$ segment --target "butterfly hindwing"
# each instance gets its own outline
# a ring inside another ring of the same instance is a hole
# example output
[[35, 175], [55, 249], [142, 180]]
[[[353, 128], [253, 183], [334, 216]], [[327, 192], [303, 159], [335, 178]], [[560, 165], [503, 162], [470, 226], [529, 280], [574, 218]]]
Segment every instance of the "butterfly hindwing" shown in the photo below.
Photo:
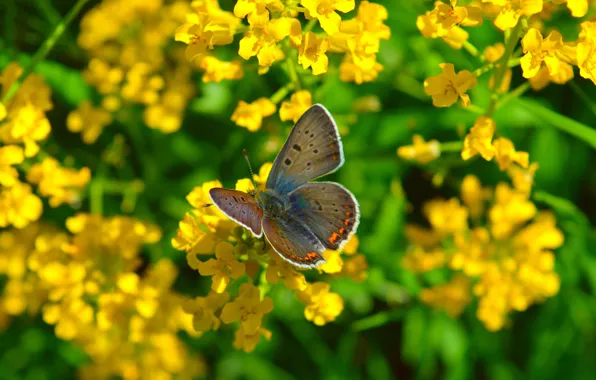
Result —
[[330, 182], [318, 182], [304, 184], [289, 194], [292, 213], [298, 217], [326, 247], [333, 250], [340, 249], [349, 239], [351, 235], [355, 232], [359, 222], [359, 206], [354, 196], [341, 185]]
[[320, 254], [325, 251], [325, 247], [305, 225], [292, 216], [286, 216], [284, 219], [278, 218], [274, 219], [265, 217], [263, 221], [263, 230], [266, 237], [273, 249], [285, 260], [297, 266], [305, 268], [314, 268], [325, 262], [324, 258]]
[[212, 188], [209, 192], [212, 202], [227, 216], [251, 231], [254, 236], [258, 237], [262, 237], [262, 226], [263, 212], [256, 203], [253, 195], [239, 191], [220, 188]]
[[342, 146], [337, 127], [330, 113], [321, 104], [315, 104], [303, 114], [294, 127], [285, 144], [276, 158], [267, 181], [267, 188], [275, 190], [278, 194], [287, 194], [301, 185], [311, 180], [332, 172], [336, 170], [342, 165], [344, 160]]

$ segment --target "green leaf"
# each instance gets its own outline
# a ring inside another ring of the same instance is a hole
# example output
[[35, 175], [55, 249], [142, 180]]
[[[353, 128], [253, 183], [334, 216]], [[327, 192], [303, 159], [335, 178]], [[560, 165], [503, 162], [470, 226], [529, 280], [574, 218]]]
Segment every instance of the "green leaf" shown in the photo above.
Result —
[[596, 149], [596, 129], [595, 129], [563, 115], [544, 106], [537, 102], [537, 101], [525, 98], [518, 98], [518, 99], [510, 101], [526, 109], [539, 121], [556, 128], [573, 136], [589, 144], [592, 148]]

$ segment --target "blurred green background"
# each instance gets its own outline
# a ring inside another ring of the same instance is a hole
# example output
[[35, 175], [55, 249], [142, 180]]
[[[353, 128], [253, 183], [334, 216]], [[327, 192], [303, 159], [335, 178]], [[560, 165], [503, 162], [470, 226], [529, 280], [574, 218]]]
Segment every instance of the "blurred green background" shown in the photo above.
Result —
[[[233, 333], [229, 328], [207, 333], [199, 339], [184, 337], [190, 348], [206, 357], [209, 378], [228, 379], [504, 379], [596, 379], [596, 235], [593, 225], [596, 221], [596, 147], [562, 130], [571, 119], [595, 129], [596, 115], [583, 96], [596, 100], [596, 89], [592, 82], [576, 76], [571, 87], [554, 85], [511, 101], [494, 115], [500, 134], [511, 138], [519, 150], [529, 151], [532, 162], [539, 162], [534, 199], [539, 208], [553, 208], [565, 237], [565, 245], [556, 251], [556, 268], [561, 277], [561, 290], [555, 297], [512, 316], [512, 325], [496, 333], [488, 332], [476, 318], [473, 303], [458, 320], [421, 304], [416, 296], [425, 282], [399, 265], [407, 245], [403, 232], [405, 222], [422, 222], [421, 205], [430, 199], [458, 195], [458, 181], [471, 172], [489, 186], [507, 178], [495, 165], [479, 159], [463, 162], [458, 153], [447, 153], [423, 168], [397, 158], [396, 148], [410, 143], [414, 133], [443, 142], [459, 141], [478, 115], [460, 108], [435, 109], [421, 87], [424, 79], [439, 72], [438, 63], [451, 62], [459, 69], [475, 70], [479, 65], [465, 51], [453, 50], [439, 40], [426, 40], [415, 27], [416, 17], [433, 8], [433, 1], [378, 1], [388, 9], [391, 40], [382, 42], [378, 60], [386, 67], [376, 82], [359, 85], [339, 81], [337, 70], [312, 83], [314, 100], [325, 105], [348, 131], [343, 138], [347, 164], [329, 179], [345, 184], [356, 196], [361, 204], [360, 249], [369, 261], [369, 277], [362, 283], [334, 279], [333, 289], [344, 297], [347, 305], [337, 321], [319, 329], [303, 318], [303, 306], [289, 297], [287, 288], [272, 290], [275, 307], [265, 326], [274, 332], [271, 342], [261, 342], [254, 353], [237, 352], [232, 348]], [[203, 181], [218, 179], [231, 188], [237, 179], [248, 177], [241, 151], [246, 147], [255, 167], [273, 159], [292, 124], [268, 120], [256, 134], [234, 125], [229, 119], [239, 99], [267, 98], [286, 82], [285, 74], [274, 67], [266, 77], [249, 70], [241, 81], [202, 84], [199, 74], [192, 77], [198, 92], [186, 109], [181, 130], [170, 135], [144, 127], [140, 108], [131, 107], [126, 116], [108, 126], [95, 144], [85, 146], [78, 135], [68, 131], [64, 120], [84, 99], [100, 99], [81, 74], [89, 60], [77, 44], [80, 15], [48, 56], [35, 68], [52, 88], [54, 107], [48, 114], [53, 129], [44, 149], [61, 160], [73, 160], [78, 165], [126, 181], [141, 179], [145, 188], [133, 201], [118, 194], [105, 196], [103, 208], [106, 215], [127, 214], [158, 224], [165, 231], [161, 243], [146, 248], [143, 257], [149, 263], [166, 256], [176, 261], [181, 272], [174, 288], [190, 296], [204, 295], [210, 284], [188, 266], [183, 253], [173, 249], [170, 242], [183, 215], [190, 209], [184, 197]], [[89, 359], [77, 346], [56, 338], [52, 329], [37, 316], [19, 316], [0, 335], [0, 379], [59, 379], [76, 377], [76, 369]], [[69, 1], [32, 0], [4, 0], [0, 6], [0, 69], [15, 60], [25, 64], [73, 4]], [[504, 38], [490, 22], [470, 31], [470, 40], [481, 49]], [[353, 114], [352, 105], [358, 98], [371, 95], [379, 97], [381, 112]], [[577, 36], [577, 21], [564, 13], [547, 22], [570, 36]], [[487, 107], [490, 95], [486, 75], [470, 93], [474, 105]], [[44, 209], [43, 219], [60, 225], [74, 212], [70, 206]], [[102, 170], [102, 154], [108, 148], [122, 151], [122, 167]], [[512, 89], [522, 82], [520, 68], [514, 68]], [[221, 1], [222, 8], [231, 10], [233, 1]], [[90, 0], [81, 15], [99, 2]], [[90, 210], [85, 197], [79, 209]]]

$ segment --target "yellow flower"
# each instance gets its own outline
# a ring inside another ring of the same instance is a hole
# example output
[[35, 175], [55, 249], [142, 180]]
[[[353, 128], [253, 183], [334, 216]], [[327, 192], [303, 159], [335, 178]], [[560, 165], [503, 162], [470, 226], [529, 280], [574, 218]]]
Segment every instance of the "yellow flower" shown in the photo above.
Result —
[[301, 291], [305, 289], [307, 285], [306, 279], [302, 273], [296, 271], [295, 267], [283, 260], [278, 253], [270, 251], [270, 255], [269, 264], [267, 268], [266, 277], [268, 283], [275, 284], [279, 282], [279, 280], [283, 280], [284, 284], [288, 289]]
[[307, 90], [302, 90], [294, 93], [291, 97], [289, 102], [284, 101], [281, 105], [279, 112], [281, 121], [285, 121], [291, 120], [295, 123], [310, 106], [312, 106], [312, 97], [311, 93]]
[[503, 43], [496, 43], [496, 44], [486, 47], [483, 53], [488, 62], [492, 63], [496, 62], [501, 58], [505, 51], [505, 47]]
[[510, 167], [512, 163], [516, 163], [522, 167], [527, 169], [529, 162], [529, 156], [527, 152], [520, 152], [516, 151], [514, 146], [510, 139], [503, 138], [498, 138], [493, 142], [493, 146], [495, 150], [495, 158], [499, 166], [500, 170], [505, 170]]
[[236, 330], [233, 344], [236, 349], [242, 350], [248, 353], [253, 351], [260, 340], [262, 336], [267, 340], [271, 340], [271, 331], [261, 327], [254, 333], [247, 333], [242, 326]]
[[332, 35], [338, 32], [341, 21], [340, 15], [335, 12], [336, 10], [345, 13], [352, 11], [355, 7], [355, 0], [300, 0], [301, 5], [306, 9], [306, 15], [308, 19], [316, 18], [319, 22], [322, 28], [328, 35]]
[[433, 229], [440, 234], [445, 235], [454, 234], [466, 230], [468, 226], [467, 221], [468, 215], [468, 211], [465, 207], [461, 206], [459, 200], [455, 198], [453, 198], [447, 201], [443, 200], [434, 200], [427, 202], [424, 206], [424, 213]]
[[299, 45], [302, 40], [302, 35], [300, 22], [297, 19], [285, 17], [281, 17], [270, 21], [264, 28], [253, 27], [248, 31], [240, 41], [238, 54], [246, 60], [256, 56], [261, 67], [269, 67], [275, 62], [284, 58], [284, 53], [277, 45], [277, 43], [289, 36], [290, 40], [295, 46]]
[[212, 291], [205, 297], [197, 297], [194, 299], [188, 300], [182, 305], [185, 312], [192, 315], [192, 320], [193, 326], [196, 331], [203, 332], [211, 330], [217, 330], [221, 323], [220, 319], [215, 314], [222, 306], [228, 302], [229, 298], [229, 293], [225, 292], [220, 294]]
[[415, 161], [419, 163], [424, 164], [434, 160], [440, 156], [440, 146], [438, 140], [433, 140], [425, 142], [422, 136], [418, 135], [413, 135], [413, 145], [399, 147], [397, 151], [398, 156], [405, 159]]
[[418, 246], [414, 246], [412, 249], [407, 251], [406, 255], [402, 258], [401, 265], [406, 269], [413, 272], [421, 273], [442, 267], [446, 261], [446, 256], [444, 251], [439, 248], [427, 251], [422, 247]]
[[[551, 75], [548, 68], [546, 66], [542, 66], [538, 72], [534, 77], [528, 79], [532, 88], [536, 91], [538, 91], [546, 87], [550, 82], [561, 85], [566, 83], [574, 77], [573, 67], [569, 64], [561, 61], [560, 71], [555, 75]], [[580, 72], [581, 74], [581, 67]]]
[[222, 242], [215, 247], [216, 259], [211, 259], [206, 262], [198, 262], [198, 271], [203, 276], [213, 276], [211, 289], [218, 293], [223, 293], [230, 281], [230, 278], [237, 279], [245, 273], [245, 269], [244, 264], [239, 262], [234, 258], [233, 247], [230, 243]]
[[69, 114], [66, 122], [68, 130], [75, 133], [82, 132], [82, 138], [85, 143], [88, 144], [94, 143], [102, 132], [104, 127], [108, 125], [112, 122], [112, 117], [110, 113], [100, 108], [95, 108], [87, 99], [81, 103], [77, 109]]
[[241, 79], [244, 75], [241, 63], [239, 61], [227, 62], [221, 61], [214, 57], [210, 56], [206, 56], [200, 61], [199, 67], [205, 71], [202, 78], [202, 82], [220, 82], [223, 80], [236, 80]]
[[461, 198], [463, 203], [467, 207], [472, 218], [479, 218], [484, 212], [484, 202], [491, 198], [492, 192], [488, 189], [483, 189], [480, 181], [476, 176], [468, 175], [462, 180], [461, 191]]
[[523, 50], [525, 54], [520, 61], [524, 78], [532, 78], [537, 74], [543, 62], [545, 63], [551, 75], [557, 75], [560, 69], [562, 63], [557, 53], [563, 46], [562, 35], [557, 31], [552, 31], [545, 40], [536, 28], [531, 28], [522, 39]]
[[179, 27], [175, 33], [175, 40], [183, 42], [189, 45], [185, 52], [186, 58], [190, 61], [205, 54], [208, 49], [213, 49], [215, 45], [224, 45], [232, 43], [235, 27], [223, 22], [219, 22], [206, 13], [200, 13], [196, 14], [192, 14], [187, 17], [187, 22]]
[[480, 116], [475, 122], [474, 126], [470, 130], [464, 141], [464, 146], [461, 155], [463, 160], [467, 160], [473, 157], [477, 154], [479, 154], [486, 160], [491, 161], [495, 154], [495, 149], [492, 145], [492, 141], [496, 126], [495, 122], [490, 117]]
[[235, 122], [238, 125], [246, 128], [252, 132], [259, 130], [262, 124], [262, 119], [274, 114], [277, 106], [268, 99], [263, 97], [258, 99], [252, 103], [247, 103], [241, 100], [239, 102], [237, 107], [232, 115], [231, 120]]
[[470, 71], [463, 70], [456, 74], [454, 70], [453, 64], [447, 63], [439, 64], [444, 73], [428, 78], [424, 83], [424, 88], [427, 95], [432, 96], [434, 106], [439, 107], [447, 107], [453, 104], [460, 98], [464, 107], [468, 106], [470, 102], [469, 96], [465, 93], [477, 84], [476, 78]]
[[577, 64], [580, 70], [580, 75], [584, 78], [591, 79], [596, 85], [596, 22], [590, 22], [586, 21], [581, 24], [582, 30], [577, 46]]
[[378, 75], [385, 67], [376, 61], [376, 57], [373, 55], [367, 60], [359, 60], [359, 63], [355, 63], [353, 56], [350, 54], [346, 54], [340, 66], [340, 79], [345, 82], [354, 82], [358, 84], [375, 81], [378, 77]]
[[417, 27], [425, 38], [441, 38], [451, 47], [455, 49], [461, 49], [463, 45], [468, 39], [469, 35], [465, 30], [458, 26], [454, 26], [448, 29], [442, 29], [442, 33], [439, 33], [439, 25], [435, 22], [434, 18], [431, 14], [431, 12], [428, 12], [424, 15], [417, 16], [416, 25]]
[[457, 0], [451, 0], [450, 4], [446, 4], [438, 1], [435, 3], [435, 7], [429, 14], [430, 20], [437, 25], [437, 31], [440, 36], [446, 35], [449, 29], [459, 25], [466, 26], [480, 26], [482, 23], [481, 9], [474, 6], [467, 7], [463, 6], [457, 6]]
[[0, 227], [5, 227], [12, 225], [17, 228], [22, 228], [34, 221], [38, 220], [42, 213], [43, 206], [41, 200], [31, 192], [31, 186], [16, 181], [10, 188], [6, 188], [0, 189]]
[[504, 30], [510, 29], [516, 26], [520, 17], [522, 16], [530, 16], [541, 12], [543, 8], [543, 0], [481, 0], [484, 2], [489, 2], [500, 7], [494, 23], [499, 29]]
[[284, 10], [284, 6], [282, 2], [278, 0], [239, 0], [234, 7], [234, 15], [240, 18], [245, 18], [248, 14], [248, 21], [251, 26], [264, 26], [269, 20], [270, 16], [269, 11], [276, 12], [281, 12]]
[[15, 184], [18, 180], [18, 171], [11, 165], [19, 164], [24, 161], [24, 153], [22, 148], [18, 146], [14, 145], [9, 145], [7, 146], [0, 147], [0, 185], [5, 187], [9, 187]]
[[273, 310], [273, 302], [270, 297], [265, 297], [261, 300], [259, 289], [255, 286], [251, 284], [245, 283], [240, 286], [239, 294], [237, 298], [223, 307], [220, 318], [224, 323], [229, 324], [240, 320], [241, 327], [248, 336], [258, 332], [262, 322], [262, 318]]
[[470, 287], [470, 281], [464, 276], [456, 276], [451, 281], [446, 284], [433, 287], [429, 289], [424, 289], [419, 296], [422, 302], [444, 311], [448, 314], [453, 317], [459, 316], [470, 302], [471, 300], [469, 289]]
[[323, 326], [327, 323], [335, 320], [343, 310], [344, 304], [343, 299], [338, 294], [330, 292], [330, 284], [323, 282], [315, 282], [317, 283], [309, 284], [305, 290], [298, 293], [298, 298], [306, 305], [304, 313], [306, 319], [314, 323], [319, 326]]
[[78, 171], [74, 169], [69, 169], [60, 167], [58, 161], [51, 157], [46, 157], [42, 163], [34, 165], [29, 171], [27, 175], [27, 179], [30, 183], [38, 185], [41, 195], [49, 198], [50, 207], [56, 207], [64, 203], [70, 204], [74, 204], [80, 201], [80, 194], [83, 189], [89, 182], [91, 178], [91, 173], [90, 169], [85, 167]]
[[308, 32], [304, 37], [299, 48], [298, 64], [301, 64], [304, 69], [311, 67], [313, 75], [319, 75], [327, 72], [328, 66], [328, 58], [326, 54], [328, 47], [328, 41], [324, 38], [318, 38], [313, 32]]
[[489, 216], [491, 223], [491, 231], [493, 236], [497, 239], [503, 239], [509, 237], [513, 230], [535, 216], [536, 212], [536, 208], [532, 202], [527, 199], [527, 195], [513, 190], [505, 183], [502, 183], [497, 186], [495, 193], [495, 204], [489, 211]]
[[534, 184], [534, 180], [535, 174], [539, 167], [539, 163], [531, 163], [527, 169], [521, 168], [517, 166], [513, 165], [508, 168], [507, 171], [508, 176], [510, 177], [514, 186], [517, 190], [521, 192], [529, 195]]
[[588, 0], [554, 0], [553, 3], [559, 5], [557, 4], [567, 3], [567, 6], [571, 13], [573, 17], [584, 17], [587, 13], [589, 7]]

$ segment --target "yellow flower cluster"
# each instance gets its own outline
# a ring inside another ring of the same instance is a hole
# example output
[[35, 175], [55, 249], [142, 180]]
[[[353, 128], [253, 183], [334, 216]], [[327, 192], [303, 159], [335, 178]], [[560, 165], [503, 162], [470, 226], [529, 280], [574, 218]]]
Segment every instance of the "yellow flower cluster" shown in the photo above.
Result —
[[[437, 1], [434, 8], [417, 18], [417, 27], [425, 38], [440, 38], [454, 49], [465, 49], [483, 65], [474, 71], [462, 70], [457, 72], [451, 63], [439, 64], [443, 73], [427, 78], [424, 83], [424, 90], [436, 107], [448, 107], [460, 101], [463, 107], [467, 107], [472, 103], [468, 93], [478, 82], [478, 76], [493, 72], [488, 84], [493, 93], [489, 107], [485, 111], [476, 106], [474, 111], [483, 114], [476, 121], [465, 139], [462, 154], [464, 161], [478, 154], [487, 160], [495, 159], [501, 170], [507, 170], [516, 184], [520, 184], [522, 174], [531, 178], [538, 166], [530, 165], [527, 153], [516, 151], [513, 142], [503, 137], [492, 140], [498, 131], [492, 115], [501, 105], [500, 96], [508, 92], [513, 73], [511, 68], [520, 65], [524, 79], [528, 79], [529, 85], [522, 85], [508, 97], [518, 96], [530, 87], [537, 91], [546, 87], [549, 83], [564, 84], [574, 77], [574, 65], [578, 68], [581, 77], [589, 79], [596, 84], [596, 23], [592, 21], [581, 21], [578, 38], [574, 41], [564, 41], [561, 33], [552, 27], [546, 35], [543, 20], [562, 9], [564, 3], [573, 17], [581, 18], [586, 15], [589, 7], [588, 0], [560, 0], [549, 2], [541, 0], [522, 1], [516, 0], [489, 0], [475, 1], [465, 5], [458, 4], [458, 0]], [[505, 43], [497, 43], [485, 47], [483, 53], [470, 42], [466, 27], [476, 27], [482, 24], [484, 19], [493, 21], [495, 26], [505, 33]], [[512, 166], [513, 162], [520, 167]]]
[[[229, 324], [239, 322], [235, 335], [234, 346], [247, 352], [253, 351], [262, 337], [269, 339], [272, 333], [263, 326], [263, 320], [274, 308], [272, 299], [266, 295], [270, 285], [281, 283], [287, 288], [295, 292], [298, 299], [305, 304], [304, 318], [320, 326], [333, 321], [343, 311], [344, 303], [340, 295], [330, 291], [330, 284], [322, 281], [311, 283], [307, 281], [303, 273], [280, 257], [265, 240], [256, 238], [228, 218], [215, 207], [204, 207], [211, 202], [208, 193], [211, 188], [221, 187], [220, 181], [212, 181], [195, 188], [186, 198], [194, 209], [185, 215], [179, 225], [177, 236], [172, 239], [173, 248], [185, 251], [188, 265], [199, 272], [200, 276], [210, 276], [212, 281], [211, 292], [206, 296], [187, 301], [183, 310], [193, 315], [192, 323], [197, 333], [219, 329], [222, 323]], [[327, 251], [323, 254], [327, 262], [319, 268], [319, 273], [325, 273], [333, 277], [345, 277], [357, 281], [363, 281], [366, 277], [368, 267], [364, 255], [357, 253], [358, 241], [355, 236], [341, 251]], [[272, 165], [266, 163], [254, 177], [256, 185], [263, 188]], [[250, 179], [240, 179], [235, 189], [246, 192], [253, 188]], [[231, 289], [239, 289], [237, 295], [233, 297]], [[204, 261], [199, 256], [208, 256]]]
[[[546, 211], [538, 211], [536, 207], [528, 198], [528, 193], [512, 188], [505, 183], [499, 183], [494, 191], [483, 188], [476, 177], [470, 175], [464, 178], [461, 189], [461, 201], [456, 198], [448, 200], [433, 200], [425, 205], [424, 213], [430, 223], [430, 229], [412, 225], [408, 226], [405, 232], [412, 246], [402, 260], [402, 265], [409, 270], [421, 273], [445, 267], [453, 271], [453, 279], [447, 283], [422, 290], [419, 296], [422, 302], [442, 310], [453, 316], [459, 316], [475, 296], [478, 300], [477, 317], [488, 330], [495, 331], [504, 327], [509, 314], [515, 311], [524, 311], [530, 306], [558, 293], [560, 281], [554, 270], [554, 250], [562, 245], [564, 238], [557, 226], [554, 215]], [[481, 224], [484, 215], [487, 225]]]
[[[50, 207], [56, 207], [62, 204], [77, 204], [80, 199], [80, 194], [90, 181], [90, 171], [87, 167], [80, 170], [60, 167], [59, 162], [42, 151], [39, 144], [46, 140], [52, 129], [45, 113], [52, 108], [50, 89], [41, 77], [35, 74], [31, 74], [22, 80], [23, 71], [19, 64], [13, 62], [6, 66], [0, 75], [0, 99], [6, 99], [4, 104], [0, 102], [0, 167], [0, 227], [12, 226], [22, 228], [39, 219], [43, 210], [42, 200], [33, 193], [32, 185], [37, 185], [40, 194], [49, 199]], [[26, 178], [29, 183], [21, 182], [18, 170], [24, 171], [28, 168]], [[42, 162], [33, 164], [36, 160], [42, 160]], [[20, 79], [22, 84], [16, 85]]]
[[79, 214], [66, 220], [67, 232], [39, 223], [33, 223], [22, 229], [5, 230], [0, 233], [0, 273], [9, 277], [0, 300], [0, 314], [13, 315], [41, 313], [45, 322], [55, 326], [55, 335], [66, 340], [71, 340], [81, 346], [92, 360], [81, 368], [81, 377], [88, 379], [106, 379], [117, 376], [125, 379], [191, 377], [203, 374], [205, 370], [202, 359], [190, 354], [177, 334], [178, 330], [196, 335], [191, 325], [193, 317], [183, 311], [184, 298], [170, 289], [177, 275], [177, 269], [171, 261], [162, 259], [144, 271], [140, 269], [142, 262], [140, 254], [143, 245], [157, 242], [162, 236], [157, 227], [126, 217], [103, 218], [97, 215]]
[[[222, 10], [217, 1], [192, 1], [192, 12], [187, 15], [186, 22], [177, 29], [175, 35], [176, 40], [188, 44], [184, 56], [204, 70], [203, 81], [237, 80], [243, 77], [244, 69], [240, 61], [221, 61], [215, 55], [215, 47], [232, 44], [235, 35], [242, 34], [238, 47], [238, 55], [246, 61], [256, 56], [258, 64], [258, 74], [265, 74], [274, 64], [283, 63], [292, 81], [286, 88], [299, 90], [301, 84], [298, 76], [307, 75], [307, 69], [315, 76], [329, 72], [329, 53], [342, 53], [344, 57], [339, 69], [339, 76], [343, 81], [360, 83], [374, 81], [383, 67], [377, 60], [380, 41], [390, 39], [390, 29], [382, 23], [388, 18], [387, 10], [381, 5], [363, 1], [359, 5], [356, 17], [349, 20], [342, 20], [340, 13], [346, 13], [355, 9], [355, 0], [305, 0], [286, 2], [275, 0], [237, 0], [232, 13]], [[241, 100], [231, 118], [238, 125], [253, 131], [260, 129], [264, 117], [272, 116], [277, 110], [276, 104], [286, 96], [287, 91], [270, 99], [262, 98], [249, 103]], [[282, 120], [296, 119], [298, 108], [287, 109], [282, 105], [280, 112]], [[297, 95], [290, 102], [306, 104], [306, 95]], [[312, 32], [317, 23], [321, 26], [322, 33]], [[309, 22], [303, 27], [301, 20], [301, 13]], [[242, 24], [245, 18], [249, 25]]]
[[82, 20], [78, 43], [88, 54], [91, 58], [83, 76], [89, 84], [93, 86], [102, 97], [100, 105], [95, 107], [88, 100], [81, 103], [78, 108], [69, 115], [66, 125], [70, 131], [82, 133], [82, 141], [89, 144], [95, 142], [102, 130], [114, 120], [123, 117], [118, 111], [128, 106], [139, 105], [144, 106], [143, 119], [148, 127], [170, 133], [179, 129], [187, 103], [194, 94], [191, 78], [191, 70], [186, 63], [182, 50], [168, 46], [176, 28], [183, 21], [190, 8], [189, 3], [182, 1], [150, 0], [104, 0], [85, 14]]

